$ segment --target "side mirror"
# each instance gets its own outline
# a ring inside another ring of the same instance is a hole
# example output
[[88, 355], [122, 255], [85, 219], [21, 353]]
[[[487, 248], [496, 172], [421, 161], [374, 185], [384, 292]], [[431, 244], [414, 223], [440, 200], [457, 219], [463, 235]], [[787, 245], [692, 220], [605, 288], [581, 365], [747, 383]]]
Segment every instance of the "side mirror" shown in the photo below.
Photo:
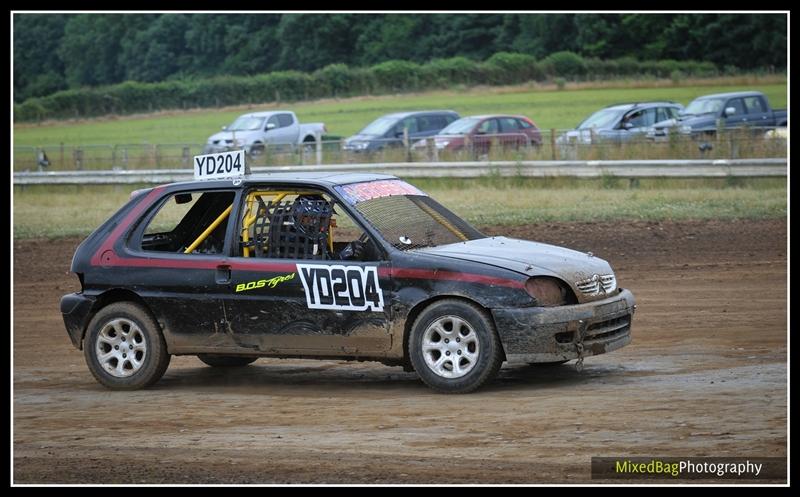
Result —
[[184, 194], [179, 194], [175, 195], [175, 200], [176, 204], [183, 204], [188, 203], [192, 201], [192, 195], [189, 193], [182, 193]]
[[634, 128], [634, 124], [630, 122], [625, 122], [623, 123], [622, 124], [622, 128], [628, 130]]
[[278, 126], [274, 123], [267, 123], [265, 130], [266, 131], [276, 128]]
[[724, 112], [724, 115], [725, 117], [730, 116], [736, 114], [736, 110], [735, 107], [727, 107]]

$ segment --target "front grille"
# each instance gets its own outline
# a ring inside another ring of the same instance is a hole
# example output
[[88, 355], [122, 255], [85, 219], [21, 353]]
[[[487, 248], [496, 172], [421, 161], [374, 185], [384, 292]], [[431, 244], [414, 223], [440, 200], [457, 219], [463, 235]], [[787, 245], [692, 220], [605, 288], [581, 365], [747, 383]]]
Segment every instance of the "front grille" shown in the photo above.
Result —
[[580, 281], [576, 283], [577, 288], [585, 295], [598, 295], [602, 293], [608, 294], [616, 289], [616, 282], [615, 277], [612, 273], [608, 275], [595, 275], [590, 278]]
[[[624, 315], [606, 320], [593, 323], [588, 326], [583, 339], [587, 342], [594, 340], [611, 339], [624, 334], [630, 330], [631, 314], [624, 314]], [[568, 331], [555, 334], [555, 338], [558, 343], [570, 343], [575, 341], [575, 331]]]

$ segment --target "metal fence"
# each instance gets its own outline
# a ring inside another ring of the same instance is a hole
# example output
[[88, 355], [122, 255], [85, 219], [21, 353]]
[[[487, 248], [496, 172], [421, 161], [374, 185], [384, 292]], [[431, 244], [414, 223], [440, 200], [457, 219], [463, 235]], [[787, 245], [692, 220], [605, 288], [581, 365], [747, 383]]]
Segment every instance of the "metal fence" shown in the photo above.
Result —
[[[589, 131], [541, 130], [541, 135], [533, 139], [522, 133], [482, 135], [471, 139], [437, 140], [430, 138], [421, 140], [393, 139], [370, 140], [366, 147], [341, 139], [326, 139], [298, 146], [267, 146], [248, 157], [248, 163], [254, 166], [310, 165], [368, 163], [496, 161], [589, 160], [702, 160], [754, 158], [785, 158], [787, 154], [787, 138], [753, 129], [724, 130], [692, 136], [673, 133], [660, 136], [634, 135], [622, 137], [605, 136]], [[205, 145], [196, 143], [171, 144], [55, 145], [34, 147], [14, 146], [13, 171], [19, 172], [168, 169], [190, 167], [193, 155], [202, 154]]]
[[[788, 159], [740, 159], [736, 160], [663, 160], [641, 161], [535, 161], [515, 162], [511, 161], [491, 162], [416, 162], [384, 164], [349, 164], [313, 166], [313, 170], [333, 173], [340, 172], [361, 172], [384, 173], [405, 177], [442, 177], [463, 178], [487, 176], [569, 177], [586, 178], [611, 176], [625, 178], [660, 177], [699, 177], [703, 178], [726, 177], [787, 177]], [[14, 174], [14, 185], [51, 184], [160, 184], [192, 179], [193, 171], [190, 167], [181, 169], [109, 171], [18, 172]], [[302, 172], [310, 170], [308, 166], [252, 167], [252, 173]]]

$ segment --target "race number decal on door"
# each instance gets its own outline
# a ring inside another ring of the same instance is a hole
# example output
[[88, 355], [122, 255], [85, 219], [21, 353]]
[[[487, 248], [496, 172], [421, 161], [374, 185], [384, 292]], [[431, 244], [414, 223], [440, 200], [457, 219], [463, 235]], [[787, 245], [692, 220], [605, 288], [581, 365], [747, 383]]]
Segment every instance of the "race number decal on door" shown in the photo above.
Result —
[[379, 312], [383, 310], [383, 296], [379, 281], [376, 266], [361, 267], [357, 266], [297, 264], [297, 271], [300, 275], [305, 292], [308, 307], [312, 309], [323, 309], [361, 311], [369, 310]]

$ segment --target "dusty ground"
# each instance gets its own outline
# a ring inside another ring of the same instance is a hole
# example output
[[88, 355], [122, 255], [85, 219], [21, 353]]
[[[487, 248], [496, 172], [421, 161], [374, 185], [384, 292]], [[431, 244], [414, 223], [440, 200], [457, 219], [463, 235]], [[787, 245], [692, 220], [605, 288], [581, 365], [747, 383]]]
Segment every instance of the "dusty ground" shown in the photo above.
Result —
[[193, 357], [174, 357], [169, 370], [155, 388], [129, 393], [107, 391], [93, 380], [79, 352], [71, 347], [57, 308], [60, 296], [77, 288], [77, 279], [67, 271], [77, 240], [14, 242], [14, 482], [19, 483], [540, 483], [589, 481], [591, 456], [786, 456], [787, 266], [785, 220], [727, 222], [548, 224], [499, 230], [486, 229], [591, 251], [613, 263], [621, 286], [631, 288], [640, 306], [633, 323], [633, 344], [607, 355], [587, 359], [583, 374], [570, 367], [505, 366], [495, 382], [471, 396], [441, 396], [427, 389], [413, 373], [372, 363], [263, 359], [248, 367], [226, 372], [209, 368]]

